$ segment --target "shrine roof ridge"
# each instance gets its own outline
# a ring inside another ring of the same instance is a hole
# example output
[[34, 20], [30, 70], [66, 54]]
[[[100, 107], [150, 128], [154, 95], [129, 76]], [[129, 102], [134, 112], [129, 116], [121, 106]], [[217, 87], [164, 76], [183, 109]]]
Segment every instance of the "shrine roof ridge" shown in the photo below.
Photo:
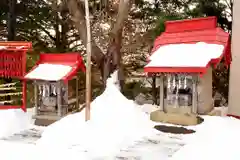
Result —
[[165, 32], [168, 33], [184, 32], [189, 31], [204, 30], [209, 29], [213, 29], [217, 27], [217, 18], [214, 16], [210, 17], [208, 17], [196, 18], [180, 20], [168, 21], [165, 22]]

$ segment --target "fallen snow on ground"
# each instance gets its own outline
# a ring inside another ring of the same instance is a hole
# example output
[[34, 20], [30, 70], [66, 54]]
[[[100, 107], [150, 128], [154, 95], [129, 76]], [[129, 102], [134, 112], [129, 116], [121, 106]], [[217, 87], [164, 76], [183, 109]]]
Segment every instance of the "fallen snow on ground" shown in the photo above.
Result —
[[27, 114], [20, 109], [15, 109], [13, 110], [0, 110], [0, 138], [2, 138], [13, 134], [24, 130], [28, 128], [29, 128], [30, 124], [29, 122], [31, 121], [31, 116], [28, 114]]
[[104, 93], [93, 101], [91, 105], [91, 120], [87, 122], [84, 121], [84, 112], [73, 114], [68, 116], [46, 128], [32, 125], [31, 112], [26, 114], [20, 110], [16, 110], [0, 111], [0, 118], [2, 118], [0, 124], [0, 141], [1, 159], [8, 160], [15, 160], [19, 159], [30, 160], [43, 160], [61, 159], [76, 160], [104, 160], [127, 159], [131, 160], [135, 159], [148, 160], [166, 160], [170, 158], [172, 160], [191, 160], [214, 159], [223, 160], [227, 159], [236, 160], [240, 158], [237, 146], [240, 141], [237, 137], [240, 135], [240, 121], [229, 117], [219, 117], [203, 116], [204, 120], [202, 124], [195, 126], [189, 126], [185, 128], [196, 130], [196, 134], [184, 135], [177, 135], [164, 133], [153, 129], [154, 125], [163, 123], [155, 123], [149, 120], [149, 112], [156, 110], [156, 106], [148, 105], [139, 106], [134, 102], [125, 98], [119, 91], [116, 81], [115, 73], [108, 81], [107, 87]]
[[34, 120], [32, 119], [33, 111], [34, 113], [34, 108], [31, 108], [27, 109], [27, 112], [23, 112], [21, 109], [17, 109], [1, 110], [0, 113], [0, 120], [1, 118], [0, 125], [0, 143], [4, 141], [8, 142], [33, 144], [40, 138], [42, 133], [45, 128], [46, 127], [36, 126], [32, 124], [34, 124]]
[[214, 110], [219, 111], [221, 116], [227, 116], [228, 112], [228, 107], [224, 106], [220, 106], [222, 107], [215, 107]]
[[55, 123], [46, 128], [37, 144], [38, 146], [49, 147], [59, 147], [68, 148], [76, 145], [81, 146], [83, 150], [86, 150], [96, 157], [105, 157], [111, 155], [116, 155], [120, 150], [120, 149], [134, 144], [136, 140], [143, 138], [144, 136], [148, 136], [154, 134], [153, 129], [154, 123], [149, 120], [149, 115], [142, 111], [140, 107], [133, 101], [129, 100], [122, 95], [119, 91], [119, 89], [116, 83], [117, 81], [116, 73], [114, 73], [112, 78], [108, 79], [107, 85], [106, 89], [103, 94], [96, 98], [91, 104], [91, 120], [87, 122], [84, 121], [84, 111], [82, 112], [70, 115]]
[[176, 153], [172, 156], [171, 160], [192, 160], [190, 159], [199, 160], [209, 160], [213, 159], [222, 160], [230, 159], [228, 160], [239, 160], [240, 158], [239, 150], [238, 146], [240, 142], [239, 136], [240, 134], [240, 121], [237, 119], [229, 117], [204, 117], [205, 121], [200, 127], [196, 127], [197, 132], [193, 135], [192, 139], [189, 143]]
[[8, 141], [9, 142], [30, 144], [35, 144], [38, 139], [41, 138], [41, 135], [45, 127], [33, 126], [32, 127], [27, 129], [20, 132], [14, 133], [14, 134], [7, 137], [1, 138], [0, 140]]

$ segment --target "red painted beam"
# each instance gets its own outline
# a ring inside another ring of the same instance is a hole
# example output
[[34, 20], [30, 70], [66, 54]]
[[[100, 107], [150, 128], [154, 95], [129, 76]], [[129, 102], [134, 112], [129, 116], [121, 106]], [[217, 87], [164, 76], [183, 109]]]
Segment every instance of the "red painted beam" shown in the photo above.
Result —
[[240, 116], [229, 114], [227, 114], [227, 116], [235, 118], [240, 120]]

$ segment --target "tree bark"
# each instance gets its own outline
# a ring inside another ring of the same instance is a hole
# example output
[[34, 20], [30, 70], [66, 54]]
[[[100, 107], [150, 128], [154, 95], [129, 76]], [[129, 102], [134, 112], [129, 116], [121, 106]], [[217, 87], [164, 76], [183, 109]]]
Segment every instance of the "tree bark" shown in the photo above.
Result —
[[[113, 71], [118, 70], [118, 77], [121, 90], [122, 91], [124, 83], [124, 71], [122, 63], [121, 65], [122, 56], [121, 52], [122, 42], [122, 33], [124, 26], [125, 21], [127, 20], [129, 11], [131, 4], [130, 5], [130, 0], [120, 0], [119, 6], [118, 7], [118, 11], [117, 20], [113, 28], [110, 33], [110, 37], [111, 39], [110, 44], [108, 48], [107, 53], [105, 59], [104, 75], [103, 79], [105, 83], [106, 81], [106, 80], [110, 75]], [[108, 66], [112, 65], [111, 66], [111, 67]]]
[[[86, 25], [85, 25], [86, 23], [84, 9], [84, 7], [82, 3], [76, 0], [67, 0], [66, 5], [67, 3], [68, 9], [72, 17], [72, 20], [76, 29], [78, 30], [79, 35], [85, 46], [86, 46], [87, 42]], [[101, 69], [103, 64], [104, 58], [104, 54], [102, 50], [98, 47], [94, 41], [92, 41], [92, 61], [97, 64], [98, 68]]]
[[67, 33], [69, 30], [68, 24], [67, 21], [67, 12], [63, 10], [61, 10], [61, 13], [60, 11], [62, 19], [61, 24], [61, 29], [62, 27], [61, 34], [61, 49], [62, 51], [66, 51], [69, 45], [68, 42], [67, 37]]
[[[108, 47], [106, 55], [103, 52], [96, 44], [93, 40], [92, 43], [92, 61], [96, 63], [98, 67], [101, 71], [101, 73], [104, 84], [106, 84], [106, 81], [110, 74], [116, 70], [119, 70], [118, 75], [120, 82], [121, 89], [122, 88], [124, 80], [123, 67], [122, 69], [121, 60], [122, 33], [124, 25], [125, 20], [128, 18], [128, 14], [130, 6], [130, 0], [120, 0], [119, 6], [118, 7], [118, 11], [117, 20], [112, 30], [111, 31], [110, 36], [111, 40]], [[81, 1], [79, 0], [66, 0], [69, 11], [72, 17], [72, 20], [84, 44], [86, 45], [87, 41], [86, 29], [85, 20], [84, 7]]]
[[[8, 15], [8, 22], [7, 29], [8, 33], [7, 37], [8, 41], [14, 41], [16, 36], [16, 6], [17, 0], [9, 0], [8, 3], [8, 10], [9, 8]], [[4, 78], [4, 79], [6, 83], [10, 83], [12, 82], [12, 78]], [[11, 96], [6, 96], [5, 99], [7, 100], [11, 100]]]
[[15, 40], [16, 30], [16, 5], [17, 1], [15, 0], [9, 0], [8, 3], [8, 9], [9, 7], [8, 16], [8, 27], [7, 25], [8, 34], [7, 39], [8, 37], [8, 41], [12, 41]]
[[55, 41], [56, 51], [58, 52], [62, 52], [61, 47], [62, 49], [61, 44], [61, 33], [59, 29], [60, 21], [60, 19], [58, 15], [59, 12], [57, 8], [57, 2], [56, 0], [53, 4], [54, 9], [55, 8], [52, 16], [53, 16], [55, 20], [54, 24], [55, 22], [54, 26], [55, 34], [55, 39], [54, 43]]

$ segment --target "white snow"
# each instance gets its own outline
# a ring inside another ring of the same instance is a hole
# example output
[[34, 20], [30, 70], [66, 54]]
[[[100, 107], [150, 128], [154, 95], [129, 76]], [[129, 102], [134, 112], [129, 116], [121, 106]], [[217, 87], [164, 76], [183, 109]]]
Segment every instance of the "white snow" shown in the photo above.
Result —
[[44, 63], [43, 64], [39, 64], [36, 68], [26, 75], [25, 78], [30, 79], [37, 79], [51, 81], [56, 81], [60, 80], [68, 74], [72, 69], [72, 67], [67, 65], [56, 64], [52, 64]]
[[214, 44], [210, 44], [202, 42], [199, 42], [195, 44], [172, 44], [163, 46], [156, 50], [150, 57], [150, 62], [144, 67], [206, 67], [208, 63], [209, 63], [211, 59], [219, 58], [222, 54], [224, 49], [223, 45]]
[[112, 27], [107, 23], [100, 23], [100, 27], [104, 30], [108, 30]]
[[171, 160], [183, 160], [189, 159], [199, 160], [207, 159], [227, 160], [225, 159], [234, 160], [240, 160], [239, 148], [238, 148], [240, 141], [239, 137], [240, 133], [239, 126], [240, 128], [240, 122], [238, 119], [227, 117], [204, 117], [205, 121], [200, 127], [196, 127], [197, 131], [192, 138], [192, 141], [186, 145], [184, 147], [174, 154]]
[[45, 147], [56, 146], [66, 148], [71, 146], [75, 144], [80, 144], [84, 150], [87, 150], [97, 157], [103, 157], [111, 155], [114, 155], [120, 151], [119, 149], [131, 145], [136, 140], [140, 139], [144, 136], [151, 134], [152, 132], [153, 123], [149, 120], [149, 116], [142, 111], [140, 107], [138, 108], [136, 103], [132, 101], [125, 98], [119, 91], [117, 84], [116, 73], [108, 80], [106, 89], [103, 94], [95, 99], [91, 104], [91, 120], [87, 122], [84, 121], [84, 111], [76, 114], [70, 115], [57, 122], [46, 128], [41, 138], [36, 145]]
[[30, 124], [31, 117], [20, 109], [10, 109], [8, 110], [0, 110], [0, 138], [1, 138], [12, 135], [13, 134], [19, 132], [28, 128]]
[[6, 46], [0, 46], [0, 50], [3, 50], [7, 48]]
[[106, 160], [121, 159], [126, 159], [159, 160], [187, 160], [192, 159], [196, 160], [209, 159], [226, 160], [224, 159], [236, 160], [240, 159], [240, 155], [238, 149], [240, 130], [240, 120], [228, 117], [203, 116], [204, 120], [202, 124], [195, 126], [189, 126], [185, 128], [194, 129], [196, 133], [188, 135], [177, 135], [160, 132], [153, 129], [153, 125], [163, 123], [154, 123], [149, 120], [149, 115], [145, 113], [155, 110], [156, 106], [147, 105], [139, 106], [132, 101], [127, 99], [120, 93], [116, 79], [116, 73], [108, 81], [106, 91], [94, 100], [91, 105], [91, 120], [87, 122], [84, 121], [84, 111], [82, 112], [70, 115], [55, 123], [46, 128], [42, 135], [42, 138], [38, 140], [36, 144], [32, 143], [29, 144], [22, 141], [17, 142], [10, 139], [12, 134], [28, 129], [32, 122], [30, 117], [31, 113], [25, 113], [20, 110], [4, 110], [0, 111], [0, 138], [8, 136], [9, 138], [0, 141], [0, 147], [1, 153], [0, 158], [6, 160], [16, 160], [20, 159], [29, 160], [50, 160], [54, 159], [85, 160], [102, 159]]

